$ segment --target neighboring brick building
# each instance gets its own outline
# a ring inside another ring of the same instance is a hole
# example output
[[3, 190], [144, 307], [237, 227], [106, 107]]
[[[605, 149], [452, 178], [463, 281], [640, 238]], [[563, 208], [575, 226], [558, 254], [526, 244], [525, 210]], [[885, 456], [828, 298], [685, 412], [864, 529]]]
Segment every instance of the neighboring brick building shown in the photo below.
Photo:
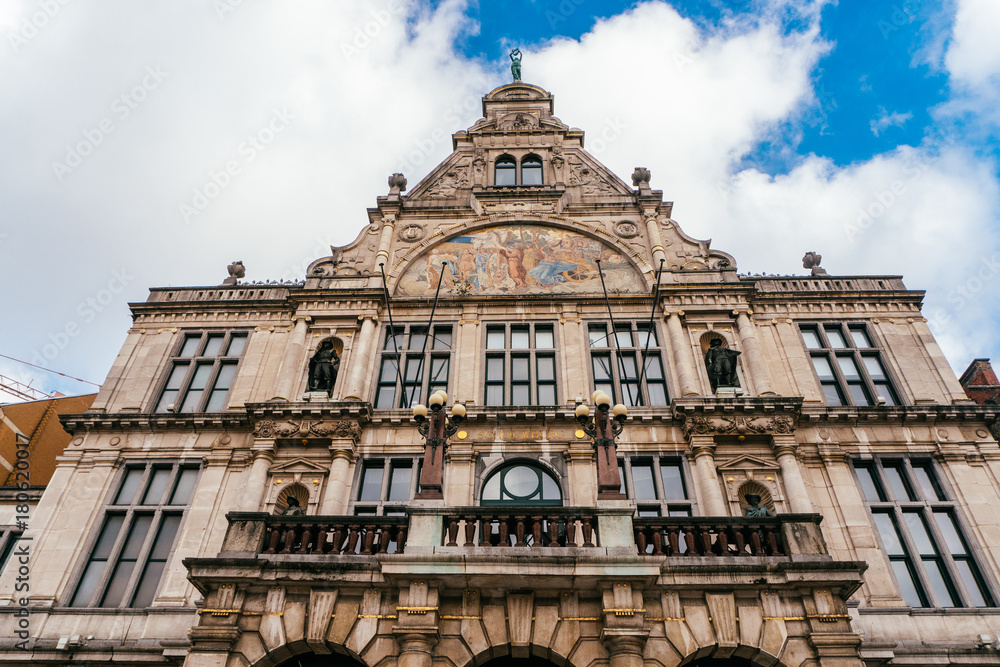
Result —
[[[517, 81], [484, 96], [482, 120], [453, 136], [454, 152], [409, 192], [400, 174], [360, 222], [357, 240], [310, 264], [302, 283], [153, 288], [146, 302], [132, 304], [133, 326], [93, 406], [61, 421], [73, 436], [32, 519], [30, 639], [0, 638], [0, 664], [93, 665], [460, 667], [566, 667], [1000, 665], [994, 642], [1000, 634], [1000, 447], [990, 433], [1000, 408], [969, 401], [920, 314], [923, 292], [907, 290], [899, 276], [830, 276], [814, 265], [811, 276], [740, 276], [734, 257], [684, 233], [644, 168], [634, 170], [631, 187], [584, 150], [584, 133], [555, 118], [550, 93]], [[628, 406], [627, 418], [593, 424], [598, 391]], [[19, 611], [11, 567], [0, 576], [0, 620]], [[449, 423], [413, 403], [462, 403]], [[767, 220], [747, 220], [767, 235]]]
[[1000, 384], [990, 363], [989, 359], [975, 359], [960, 377], [960, 381], [967, 395], [974, 401], [979, 404], [991, 403], [996, 404], [1000, 395]]

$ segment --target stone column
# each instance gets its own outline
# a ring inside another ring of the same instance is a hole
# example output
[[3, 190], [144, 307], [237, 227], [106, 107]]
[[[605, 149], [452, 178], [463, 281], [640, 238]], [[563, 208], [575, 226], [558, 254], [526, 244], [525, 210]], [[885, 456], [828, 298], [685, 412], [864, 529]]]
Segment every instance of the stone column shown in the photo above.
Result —
[[304, 365], [303, 357], [307, 336], [307, 317], [297, 317], [294, 327], [289, 336], [284, 357], [280, 366], [274, 395], [270, 400], [281, 400], [288, 401], [292, 399], [298, 379], [301, 375]]
[[265, 496], [267, 477], [270, 466], [274, 459], [274, 439], [258, 440], [253, 448], [253, 461], [245, 485], [245, 493], [239, 510], [255, 512], [260, 511]]
[[729, 514], [718, 480], [718, 476], [714, 458], [715, 444], [712, 436], [692, 436], [691, 445], [695, 463], [695, 469], [694, 474], [700, 497], [704, 505], [701, 512], [708, 516], [725, 516]]
[[674, 358], [674, 367], [680, 387], [682, 396], [700, 395], [700, 389], [687, 341], [680, 320], [683, 315], [682, 310], [675, 313], [668, 313], [666, 319], [669, 338]]
[[773, 435], [772, 447], [780, 468], [783, 482], [788, 498], [789, 509], [794, 513], [812, 513], [813, 510], [795, 453], [796, 443], [794, 436], [790, 435]]
[[438, 640], [438, 633], [436, 628], [410, 628], [398, 627], [393, 630], [400, 649], [396, 662], [396, 667], [432, 667], [432, 651]]
[[347, 491], [350, 475], [351, 464], [356, 460], [356, 455], [352, 441], [344, 443], [335, 442], [330, 446], [332, 457], [330, 472], [319, 511], [320, 515], [339, 515], [345, 513], [348, 504]]
[[365, 380], [368, 374], [370, 357], [375, 335], [375, 331], [377, 320], [375, 316], [367, 315], [362, 317], [360, 332], [355, 336], [349, 361], [349, 373], [342, 394], [344, 400], [363, 400], [362, 393], [364, 392]]
[[737, 316], [737, 325], [743, 351], [746, 355], [747, 364], [754, 387], [758, 395], [775, 393], [772, 388], [770, 374], [760, 349], [760, 344], [756, 336], [756, 326], [750, 318], [748, 309], [740, 311], [735, 311]]
[[609, 653], [610, 667], [643, 667], [643, 651], [650, 630], [638, 629], [615, 629], [607, 628], [602, 631], [602, 638]]

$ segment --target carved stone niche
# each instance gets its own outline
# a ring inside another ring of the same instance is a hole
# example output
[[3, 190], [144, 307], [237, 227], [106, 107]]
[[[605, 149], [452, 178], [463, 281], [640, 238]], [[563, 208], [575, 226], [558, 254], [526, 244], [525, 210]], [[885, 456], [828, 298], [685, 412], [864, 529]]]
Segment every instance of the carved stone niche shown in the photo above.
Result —
[[779, 484], [780, 470], [776, 462], [752, 455], [741, 455], [724, 462], [717, 466], [719, 473], [723, 479], [727, 502], [732, 516], [743, 516], [748, 504], [744, 496], [749, 493], [755, 493], [761, 496], [760, 506], [768, 508], [773, 513], [785, 511], [783, 495]]
[[317, 514], [323, 490], [329, 470], [329, 466], [324, 466], [304, 458], [297, 458], [272, 467], [269, 472], [267, 492], [265, 502], [265, 511], [271, 514], [281, 514], [288, 508], [288, 497], [293, 496], [298, 499], [299, 505], [308, 516]]

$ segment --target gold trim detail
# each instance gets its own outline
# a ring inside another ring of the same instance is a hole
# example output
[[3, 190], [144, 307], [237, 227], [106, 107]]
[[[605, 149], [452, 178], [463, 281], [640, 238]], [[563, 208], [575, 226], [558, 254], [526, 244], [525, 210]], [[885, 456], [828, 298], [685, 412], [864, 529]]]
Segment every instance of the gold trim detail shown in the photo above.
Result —
[[838, 620], [851, 618], [849, 614], [807, 614], [805, 618], [813, 619], [817, 619], [821, 622], [835, 622]]
[[557, 620], [562, 621], [585, 621], [600, 622], [602, 619], [599, 617], [561, 617]]
[[482, 620], [482, 616], [474, 616], [452, 615], [438, 615], [439, 620]]
[[656, 618], [645, 618], [645, 621], [650, 622], [678, 621], [682, 622], [686, 621], [686, 617], [660, 617]]
[[365, 614], [360, 614], [356, 617], [359, 619], [367, 618], [382, 619], [398, 619], [397, 615], [387, 614], [371, 614], [373, 615]]
[[766, 621], [769, 620], [794, 621], [803, 621], [808, 618], [805, 616], [776, 616], [770, 617], [766, 616], [761, 619]]
[[603, 609], [603, 614], [612, 613], [616, 616], [629, 616], [634, 615], [638, 613], [644, 613], [647, 611], [644, 609], [618, 608], [616, 609], [613, 608], [611, 609]]
[[241, 610], [237, 609], [202, 609], [197, 612], [200, 614], [210, 614], [214, 616], [222, 616], [231, 614], [236, 613], [241, 613]]
[[413, 607], [409, 607], [397, 606], [396, 608], [397, 612], [404, 611], [410, 614], [417, 614], [422, 615], [432, 611], [437, 611], [438, 607], [417, 606]]

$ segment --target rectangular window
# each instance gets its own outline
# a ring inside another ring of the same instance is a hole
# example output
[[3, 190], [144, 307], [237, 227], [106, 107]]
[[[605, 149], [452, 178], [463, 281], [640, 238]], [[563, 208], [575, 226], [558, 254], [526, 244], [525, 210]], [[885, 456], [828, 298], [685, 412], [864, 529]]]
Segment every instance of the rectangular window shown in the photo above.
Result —
[[956, 503], [948, 499], [929, 460], [919, 460], [879, 458], [871, 461], [855, 461], [854, 468], [864, 497], [904, 601], [912, 607], [979, 607], [994, 606], [994, 602], [958, 525]]
[[361, 471], [356, 475], [353, 514], [360, 516], [375, 515], [398, 515], [405, 512], [405, 507], [419, 490], [420, 458], [414, 457], [366, 458], [358, 467]]
[[646, 322], [616, 322], [614, 336], [609, 333], [609, 326], [604, 323], [592, 323], [588, 326], [594, 389], [606, 392], [614, 402], [621, 402], [628, 406], [643, 405], [664, 406], [669, 404], [662, 354], [659, 347], [657, 330]]
[[863, 324], [824, 323], [820, 324], [802, 324], [800, 330], [804, 344], [809, 352], [814, 370], [828, 405], [836, 406], [847, 405], [867, 406], [874, 405], [897, 405], [899, 401], [898, 395], [886, 373], [880, 350], [873, 345], [873, 339]]
[[484, 394], [484, 403], [489, 406], [556, 405], [557, 399], [554, 325], [550, 324], [498, 324], [487, 324], [486, 331], [486, 344]]
[[14, 526], [0, 526], [0, 573], [1, 575], [7, 562], [23, 532], [22, 530]]
[[105, 509], [104, 516], [70, 603], [72, 607], [143, 608], [152, 604], [162, 575], [172, 551], [179, 527], [191, 498], [200, 469], [196, 464], [152, 462], [143, 465], [127, 465]]
[[158, 413], [187, 413], [218, 412], [224, 409], [240, 358], [245, 348], [248, 335], [246, 331], [198, 332], [185, 334], [173, 359], [169, 362], [166, 380], [153, 409]]
[[427, 336], [427, 327], [418, 325], [396, 325], [396, 331], [386, 327], [379, 365], [379, 373], [374, 404], [377, 409], [409, 408], [420, 403], [426, 403], [428, 396], [439, 390], [448, 391], [452, 348], [452, 325], [435, 325], [431, 337]]
[[693, 503], [687, 492], [690, 487], [686, 469], [681, 459], [672, 457], [632, 455], [619, 459], [619, 471], [622, 481], [622, 491], [629, 498], [637, 501], [642, 516], [692, 516]]

